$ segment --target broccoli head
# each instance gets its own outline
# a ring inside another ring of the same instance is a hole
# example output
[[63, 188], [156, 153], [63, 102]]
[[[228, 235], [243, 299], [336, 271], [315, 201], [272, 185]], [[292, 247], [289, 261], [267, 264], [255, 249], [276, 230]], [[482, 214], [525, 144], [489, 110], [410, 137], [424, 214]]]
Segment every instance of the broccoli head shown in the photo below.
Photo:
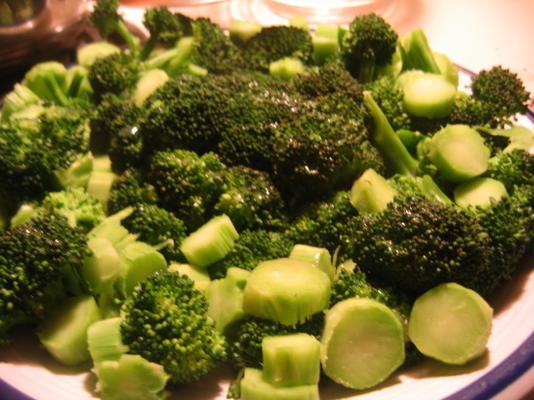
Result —
[[110, 214], [116, 213], [128, 207], [132, 206], [134, 207], [138, 204], [156, 204], [158, 200], [156, 192], [152, 186], [144, 181], [142, 174], [137, 169], [129, 168], [121, 174], [116, 177], [112, 185], [107, 203], [107, 209]]
[[215, 328], [213, 321], [207, 317], [208, 304], [204, 295], [193, 287], [193, 282], [189, 277], [172, 272], [165, 271], [153, 274], [136, 286], [131, 296], [124, 303], [120, 312], [125, 317], [121, 325], [121, 333], [124, 344], [128, 346], [131, 353], [137, 354], [150, 361], [161, 365], [170, 376], [173, 383], [190, 383], [198, 380], [227, 358], [227, 344], [225, 339]]
[[521, 149], [516, 149], [511, 151], [501, 152], [491, 159], [487, 170], [485, 174], [486, 175], [503, 183], [509, 192], [513, 192], [514, 187], [524, 185], [534, 186], [534, 155]]
[[158, 205], [172, 212], [179, 218], [183, 220], [189, 230], [195, 230], [205, 222], [211, 215], [214, 206], [222, 192], [224, 172], [226, 168], [215, 154], [209, 153], [200, 156], [191, 151], [183, 150], [176, 150], [156, 152], [150, 161], [147, 173], [147, 182], [153, 186], [158, 197]]
[[0, 343], [9, 341], [8, 332], [13, 326], [22, 323], [36, 323], [42, 320], [70, 294], [76, 294], [87, 287], [81, 277], [80, 273], [84, 260], [89, 254], [85, 234], [80, 229], [70, 226], [66, 218], [55, 214], [36, 217], [21, 225], [4, 231], [0, 234], [0, 284], [2, 288], [0, 295]]
[[88, 80], [93, 90], [95, 99], [97, 103], [108, 93], [119, 95], [125, 98], [129, 98], [139, 78], [140, 66], [138, 60], [132, 55], [122, 52], [116, 52], [109, 55], [99, 58], [89, 67]]

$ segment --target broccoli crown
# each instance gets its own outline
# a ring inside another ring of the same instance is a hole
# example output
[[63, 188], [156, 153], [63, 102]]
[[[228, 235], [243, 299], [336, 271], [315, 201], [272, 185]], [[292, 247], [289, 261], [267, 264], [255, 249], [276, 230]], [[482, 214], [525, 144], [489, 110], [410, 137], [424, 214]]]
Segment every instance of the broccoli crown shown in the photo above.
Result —
[[236, 116], [230, 107], [229, 101], [235, 94], [236, 88], [231, 86], [229, 78], [212, 75], [206, 76], [184, 76], [168, 82], [149, 98], [147, 108], [147, 117], [140, 127], [143, 140], [148, 151], [166, 150], [176, 148], [188, 149], [202, 153], [208, 151], [213, 150], [220, 139], [221, 133], [234, 124]]
[[477, 217], [480, 225], [485, 229], [489, 236], [492, 252], [491, 263], [478, 278], [474, 287], [481, 295], [488, 295], [504, 281], [510, 279], [512, 274], [519, 265], [521, 259], [534, 241], [534, 185], [524, 185], [515, 189], [513, 194], [504, 197], [499, 201], [486, 208], [472, 210]]
[[0, 191], [14, 202], [40, 200], [47, 191], [54, 189], [56, 185], [54, 172], [68, 167], [80, 153], [88, 152], [88, 139], [87, 118], [84, 111], [74, 107], [67, 108], [52, 106], [43, 109], [41, 115], [34, 119], [22, 120], [0, 127], [0, 146], [2, 150], [0, 154]]
[[79, 274], [83, 262], [89, 251], [86, 245], [86, 237], [80, 229], [71, 227], [65, 217], [53, 214], [33, 218], [28, 222], [0, 233], [0, 285], [2, 289], [0, 296], [0, 342], [8, 340], [8, 330], [16, 324], [27, 322], [35, 323], [45, 318], [50, 311], [62, 302], [70, 289], [74, 291], [84, 286]]
[[383, 212], [359, 216], [350, 221], [353, 244], [353, 259], [362, 270], [372, 279], [378, 279], [396, 287], [415, 297], [442, 282], [454, 281], [471, 288], [477, 277], [485, 271], [491, 260], [491, 249], [488, 234], [480, 225], [475, 217], [455, 206], [418, 197], [401, 196], [391, 203]]
[[180, 13], [174, 13], [165, 7], [156, 7], [145, 10], [143, 22], [149, 33], [149, 40], [146, 45], [151, 51], [156, 44], [166, 47], [171, 47], [175, 45], [179, 39], [185, 36], [190, 36], [192, 33], [192, 20], [188, 17]]
[[528, 111], [528, 101], [530, 97], [530, 93], [526, 90], [522, 81], [518, 75], [501, 66], [495, 66], [488, 70], [482, 70], [472, 78], [471, 85], [473, 96], [476, 99], [490, 104], [493, 110], [493, 114], [497, 117], [506, 119], [512, 117], [517, 113], [524, 114]]
[[191, 62], [205, 68], [212, 74], [229, 74], [244, 66], [244, 62], [240, 50], [230, 39], [218, 25], [213, 23], [207, 18], [200, 18], [194, 19], [192, 30], [194, 41], [194, 46], [191, 57]]
[[509, 192], [513, 191], [515, 186], [528, 185], [534, 185], [534, 156], [528, 152], [520, 149], [516, 149], [508, 152], [501, 152], [495, 157], [491, 159], [485, 175], [502, 182], [506, 187]]
[[150, 162], [147, 174], [147, 180], [154, 188], [159, 199], [158, 205], [172, 212], [179, 218], [183, 220], [189, 230], [194, 230], [203, 224], [211, 214], [214, 206], [222, 192], [224, 172], [226, 168], [215, 154], [209, 153], [200, 156], [191, 151], [183, 150], [174, 150], [172, 151], [164, 151], [155, 153]]
[[180, 249], [180, 245], [182, 241], [186, 236], [186, 228], [183, 222], [170, 212], [153, 204], [149, 204], [137, 203], [133, 213], [121, 222], [130, 233], [139, 234], [139, 240], [154, 246], [165, 245], [159, 251], [163, 254], [167, 261], [186, 262], [185, 258]]
[[125, 171], [121, 174], [117, 176], [112, 185], [107, 204], [108, 213], [113, 214], [127, 207], [132, 206], [134, 207], [138, 204], [153, 204], [157, 203], [158, 199], [156, 192], [152, 186], [144, 181], [142, 175], [138, 170], [130, 168]]
[[288, 326], [269, 320], [253, 317], [246, 319], [237, 326], [235, 336], [230, 341], [230, 347], [229, 360], [232, 365], [237, 368], [251, 367], [260, 368], [262, 365], [262, 339], [268, 336], [282, 335], [296, 333], [306, 333], [314, 336], [319, 340], [323, 329], [324, 323], [324, 314], [318, 313], [313, 316], [305, 322], [294, 326]]
[[45, 213], [55, 213], [65, 216], [70, 226], [78, 227], [86, 233], [105, 219], [105, 213], [101, 202], [91, 196], [83, 188], [68, 188], [62, 191], [49, 193], [43, 200], [41, 205]]
[[118, 0], [100, 0], [95, 2], [95, 6], [91, 15], [90, 16], [90, 21], [98, 30], [101, 36], [106, 37], [115, 31], [116, 27], [120, 20], [120, 17], [117, 11], [119, 6]]
[[305, 244], [328, 249], [331, 254], [338, 253], [338, 260], [344, 260], [351, 254], [352, 244], [351, 234], [348, 223], [352, 217], [356, 216], [357, 212], [350, 202], [350, 193], [346, 191], [339, 191], [326, 200], [318, 201], [312, 203], [296, 218], [287, 231], [287, 236], [296, 243]]
[[[375, 66], [384, 65], [391, 61], [392, 56], [395, 51], [398, 35], [391, 25], [386, 22], [383, 18], [373, 13], [356, 16], [350, 24], [348, 31], [343, 37], [341, 44], [341, 51], [346, 67], [352, 75], [364, 82], [372, 79]], [[369, 73], [365, 71], [370, 68], [372, 71]]]
[[334, 190], [347, 187], [364, 169], [371, 168], [380, 171], [384, 170], [383, 161], [377, 149], [369, 142], [365, 119], [366, 114], [362, 106], [345, 97], [332, 95], [318, 98], [306, 107], [298, 118], [276, 128], [273, 146], [274, 181], [290, 205], [312, 198], [326, 197]]
[[261, 230], [246, 230], [240, 233], [239, 237], [230, 251], [223, 259], [209, 266], [208, 271], [212, 279], [220, 279], [226, 277], [226, 271], [231, 267], [238, 267], [249, 271], [254, 269], [260, 262], [285, 257], [289, 255], [294, 243], [289, 236], [279, 232], [266, 231]]
[[223, 192], [214, 208], [217, 214], [225, 214], [229, 216], [237, 230], [264, 228], [269, 229], [280, 229], [287, 224], [287, 217], [284, 211], [285, 206], [280, 194], [266, 173], [241, 166], [236, 166], [228, 169], [224, 176]]
[[94, 154], [103, 154], [108, 152], [113, 165], [113, 169], [117, 172], [121, 172], [128, 166], [135, 163], [136, 158], [142, 147], [139, 136], [132, 132], [132, 128], [136, 126], [141, 118], [142, 114], [142, 110], [131, 102], [127, 102], [113, 94], [109, 93], [102, 98], [90, 120], [91, 138], [91, 149]]
[[288, 57], [298, 58], [306, 64], [311, 64], [312, 60], [313, 49], [312, 38], [309, 31], [298, 27], [290, 26], [273, 26], [269, 27], [264, 27], [262, 30], [247, 41], [244, 46], [244, 57], [248, 65], [251, 69], [269, 72], [269, 67], [270, 63], [283, 58]]
[[394, 130], [410, 127], [411, 125], [411, 118], [405, 111], [403, 105], [403, 91], [396, 83], [394, 79], [385, 76], [365, 84], [365, 89], [371, 91], [373, 98], [378, 104]]
[[291, 83], [295, 90], [306, 98], [310, 99], [335, 94], [343, 95], [359, 103], [363, 102], [362, 91], [362, 86], [350, 74], [343, 66], [336, 64], [328, 64], [304, 74], [298, 74], [292, 78]]
[[116, 52], [106, 56], [98, 58], [91, 66], [89, 70], [88, 77], [91, 86], [93, 90], [96, 101], [99, 102], [105, 94], [109, 93], [128, 97], [134, 88], [138, 79], [139, 69], [139, 64], [136, 58], [132, 55], [121, 52]]
[[487, 125], [494, 126], [496, 121], [493, 120], [493, 113], [492, 109], [488, 104], [460, 91], [457, 95], [447, 120], [449, 124], [462, 124], [472, 126], [481, 125], [479, 126]]
[[173, 383], [189, 383], [198, 380], [227, 358], [227, 344], [225, 339], [215, 328], [213, 321], [207, 317], [208, 304], [204, 295], [193, 287], [193, 282], [189, 277], [168, 271], [163, 271], [152, 275], [138, 284], [131, 295], [124, 303], [120, 312], [125, 317], [121, 325], [122, 341], [129, 347], [129, 351], [155, 363], [160, 364], [171, 377]]

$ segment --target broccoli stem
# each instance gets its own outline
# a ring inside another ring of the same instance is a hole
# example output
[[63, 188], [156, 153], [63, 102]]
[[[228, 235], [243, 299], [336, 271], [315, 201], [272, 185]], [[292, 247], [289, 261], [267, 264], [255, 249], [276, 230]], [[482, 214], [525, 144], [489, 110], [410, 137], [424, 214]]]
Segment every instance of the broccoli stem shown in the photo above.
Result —
[[45, 85], [49, 90], [53, 97], [53, 99], [58, 105], [65, 106], [69, 104], [69, 101], [65, 93], [57, 81], [54, 76], [47, 76], [43, 77]]
[[441, 72], [428, 43], [425, 33], [420, 29], [416, 29], [405, 36], [401, 41], [401, 51], [403, 62], [403, 69], [405, 70], [414, 69], [436, 74], [440, 74]]
[[126, 26], [122, 20], [120, 20], [117, 24], [116, 28], [117, 32], [123, 39], [126, 43], [131, 52], [135, 55], [139, 53], [139, 47], [138, 43]]
[[436, 183], [432, 177], [428, 175], [426, 175], [421, 178], [421, 187], [424, 193], [430, 198], [441, 202], [445, 204], [453, 204], [452, 200], [446, 195]]
[[395, 172], [407, 175], [417, 175], [418, 169], [418, 162], [413, 158], [391, 126], [386, 117], [372, 96], [367, 90], [364, 94], [364, 102], [370, 111], [374, 124], [374, 130], [372, 134], [375, 142], [381, 152]]

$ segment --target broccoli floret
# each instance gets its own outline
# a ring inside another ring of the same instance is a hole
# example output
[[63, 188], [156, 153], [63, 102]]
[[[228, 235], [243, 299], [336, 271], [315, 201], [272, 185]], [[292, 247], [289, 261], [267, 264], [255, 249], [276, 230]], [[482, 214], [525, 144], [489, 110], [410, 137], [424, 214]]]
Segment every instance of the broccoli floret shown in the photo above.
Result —
[[0, 233], [0, 285], [2, 289], [0, 296], [0, 342], [5, 343], [9, 340], [8, 332], [12, 327], [21, 323], [35, 323], [41, 321], [70, 294], [77, 294], [87, 287], [80, 276], [83, 261], [89, 253], [86, 243], [86, 236], [80, 229], [71, 227], [65, 217], [53, 214], [33, 218], [28, 222]]
[[106, 94], [102, 99], [90, 121], [91, 135], [91, 149], [94, 154], [104, 154], [108, 153], [112, 163], [113, 172], [120, 173], [128, 168], [138, 166], [141, 157], [142, 147], [142, 142], [140, 134], [137, 127], [143, 115], [143, 110], [132, 103], [128, 102], [113, 94]]
[[246, 230], [241, 232], [239, 237], [230, 251], [223, 259], [209, 266], [208, 271], [212, 279], [220, 279], [226, 277], [226, 271], [231, 267], [237, 267], [249, 271], [254, 269], [260, 262], [284, 257], [288, 256], [295, 242], [289, 236], [279, 232], [274, 232], [262, 230]]
[[235, 123], [236, 116], [229, 103], [235, 94], [237, 88], [232, 86], [229, 78], [210, 75], [205, 77], [193, 76], [184, 76], [168, 82], [154, 93], [147, 101], [147, 115], [140, 127], [143, 140], [148, 151], [166, 150], [176, 148], [187, 149], [203, 153], [214, 149], [220, 139], [221, 134]]
[[261, 346], [263, 338], [269, 336], [289, 334], [300, 332], [309, 334], [319, 339], [323, 329], [324, 321], [324, 314], [318, 313], [311, 317], [306, 322], [290, 326], [285, 325], [269, 320], [253, 317], [248, 318], [242, 322], [236, 327], [235, 336], [230, 339], [230, 346], [229, 361], [235, 368], [254, 367], [258, 368], [262, 366], [262, 348]]
[[262, 228], [280, 230], [287, 224], [287, 216], [285, 210], [285, 205], [280, 194], [266, 173], [241, 166], [236, 166], [228, 169], [224, 175], [223, 192], [215, 205], [214, 209], [217, 214], [225, 214], [229, 216], [237, 230]]
[[208, 304], [204, 295], [193, 287], [193, 282], [188, 276], [166, 271], [153, 274], [136, 286], [131, 296], [126, 300], [121, 309], [124, 320], [121, 325], [121, 333], [124, 344], [128, 346], [131, 353], [140, 355], [150, 361], [161, 365], [170, 376], [171, 383], [190, 383], [198, 380], [227, 358], [227, 344], [225, 339], [215, 328], [213, 321], [207, 317]]
[[315, 202], [306, 207], [290, 226], [287, 232], [288, 237], [294, 242], [328, 249], [331, 254], [337, 254], [338, 260], [344, 260], [352, 253], [352, 241], [349, 226], [347, 225], [351, 218], [357, 215], [357, 211], [350, 202], [350, 193], [346, 191], [339, 191], [326, 200]]
[[346, 67], [353, 76], [363, 83], [373, 81], [377, 67], [385, 66], [391, 61], [397, 45], [398, 35], [391, 25], [386, 22], [383, 18], [373, 13], [358, 16], [350, 23], [348, 31], [343, 37], [341, 44], [341, 51]]
[[302, 110], [302, 114], [296, 119], [276, 128], [273, 146], [274, 181], [291, 208], [292, 206], [310, 198], [325, 198], [335, 190], [347, 188], [357, 176], [367, 168], [373, 168], [380, 171], [384, 170], [383, 161], [379, 152], [368, 139], [368, 133], [365, 121], [366, 112], [362, 105], [347, 98], [332, 95], [318, 98]]
[[116, 32], [125, 41], [131, 53], [136, 54], [139, 50], [138, 40], [136, 39], [128, 29], [118, 12], [119, 3], [118, 0], [98, 0], [95, 4], [94, 8], [89, 18], [90, 22], [95, 26], [103, 38], [107, 38]]
[[144, 45], [141, 54], [142, 59], [147, 58], [157, 45], [166, 48], [174, 46], [178, 40], [185, 36], [190, 36], [192, 33], [192, 26], [193, 20], [186, 16], [180, 13], [174, 13], [165, 7], [157, 7], [153, 8], [148, 8], [145, 12], [143, 22], [149, 33], [149, 39]]
[[138, 80], [140, 71], [140, 66], [137, 59], [132, 55], [122, 52], [118, 52], [99, 58], [89, 68], [88, 79], [93, 90], [95, 99], [97, 103], [101, 101], [104, 96], [109, 93], [121, 96], [125, 98], [129, 98]]
[[372, 279], [378, 279], [396, 287], [410, 295], [415, 296], [442, 282], [454, 281], [470, 287], [480, 274], [484, 273], [491, 262], [491, 246], [487, 232], [471, 214], [452, 205], [419, 197], [408, 196], [399, 196], [382, 212], [363, 215], [352, 219], [350, 229], [353, 241], [353, 259], [362, 270]]
[[249, 39], [243, 46], [244, 56], [249, 68], [267, 73], [269, 72], [269, 65], [273, 62], [286, 57], [291, 57], [296, 58], [307, 64], [311, 64], [313, 59], [313, 49], [312, 38], [308, 30], [293, 26], [272, 26], [270, 27], [265, 27], [258, 33]]
[[534, 155], [526, 151], [520, 149], [516, 149], [511, 151], [498, 153], [497, 155], [490, 160], [488, 168], [485, 174], [487, 176], [502, 182], [510, 193], [513, 192], [515, 186], [530, 185], [530, 186], [534, 185]]
[[175, 150], [173, 151], [164, 151], [155, 153], [150, 162], [147, 174], [147, 182], [153, 186], [158, 197], [158, 205], [172, 212], [185, 223], [189, 231], [197, 229], [212, 215], [213, 207], [222, 192], [224, 172], [226, 168], [215, 154], [209, 153], [200, 156], [193, 152], [185, 150]]
[[493, 116], [501, 121], [511, 120], [517, 114], [525, 114], [528, 110], [528, 102], [531, 94], [526, 90], [522, 81], [517, 74], [501, 66], [495, 66], [488, 70], [482, 70], [472, 78], [471, 85], [474, 99], [487, 103], [491, 106]]
[[104, 220], [105, 216], [104, 210], [101, 202], [89, 195], [86, 191], [81, 188], [68, 188], [62, 191], [49, 193], [43, 200], [41, 206], [44, 214], [54, 213], [65, 216], [70, 226], [79, 228], [85, 232], [87, 232]]
[[210, 73], [215, 74], [228, 74], [233, 72], [237, 69], [243, 68], [244, 64], [240, 50], [230, 39], [225, 33], [220, 26], [212, 22], [207, 18], [200, 18], [194, 20], [192, 29], [193, 41], [193, 49], [189, 60], [194, 64], [203, 67]]
[[156, 204], [158, 200], [157, 194], [152, 186], [144, 181], [142, 175], [138, 170], [130, 168], [125, 171], [116, 178], [112, 185], [107, 204], [107, 209], [110, 214], [116, 213], [130, 206], [134, 207], [138, 204]]
[[154, 246], [161, 247], [160, 251], [165, 257], [168, 262], [173, 261], [183, 263], [187, 261], [180, 250], [180, 245], [182, 241], [187, 235], [184, 223], [170, 212], [153, 204], [142, 204], [137, 204], [133, 213], [121, 222], [126, 227], [128, 231], [135, 234], [139, 234], [139, 240]]

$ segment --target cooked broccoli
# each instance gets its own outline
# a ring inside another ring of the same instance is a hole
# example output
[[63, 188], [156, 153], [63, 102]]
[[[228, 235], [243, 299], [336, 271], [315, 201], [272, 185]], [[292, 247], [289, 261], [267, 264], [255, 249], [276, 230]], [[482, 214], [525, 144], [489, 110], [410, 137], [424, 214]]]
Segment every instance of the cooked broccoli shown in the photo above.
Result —
[[260, 262], [284, 257], [288, 256], [294, 244], [291, 238], [283, 233], [266, 231], [261, 230], [246, 230], [240, 233], [239, 237], [235, 242], [233, 247], [229, 253], [221, 260], [209, 266], [208, 271], [212, 279], [220, 279], [226, 277], [226, 271], [231, 267], [237, 267], [249, 271], [254, 269]]
[[35, 323], [43, 320], [53, 308], [62, 303], [68, 294], [78, 294], [87, 287], [80, 274], [84, 258], [89, 254], [85, 234], [78, 228], [71, 227], [65, 217], [53, 214], [33, 218], [28, 222], [0, 233], [0, 285], [2, 289], [0, 299], [0, 342], [5, 343], [9, 341], [9, 331], [13, 326], [23, 323]]
[[136, 207], [133, 213], [121, 222], [131, 233], [139, 234], [139, 240], [160, 248], [160, 252], [164, 255], [167, 261], [184, 262], [186, 261], [184, 256], [180, 250], [180, 245], [182, 241], [186, 236], [186, 229], [184, 223], [170, 212], [153, 204], [136, 203]]
[[251, 367], [261, 367], [262, 363], [262, 339], [269, 336], [288, 334], [300, 332], [309, 334], [319, 339], [324, 325], [324, 316], [321, 312], [313, 316], [305, 322], [291, 326], [284, 325], [276, 322], [264, 319], [253, 317], [244, 320], [236, 327], [235, 336], [229, 339], [230, 345], [229, 356], [229, 360], [232, 366], [236, 368]]
[[56, 61], [49, 61], [36, 64], [26, 73], [22, 84], [26, 86], [31, 90], [39, 97], [44, 100], [52, 101], [61, 106], [66, 106], [69, 102], [67, 95], [67, 70], [64, 65]]
[[117, 95], [125, 98], [129, 98], [137, 82], [140, 72], [140, 65], [137, 59], [130, 54], [122, 52], [116, 52], [106, 56], [98, 58], [89, 68], [88, 79], [93, 90], [96, 102], [99, 103], [104, 96], [109, 93]]
[[306, 64], [311, 64], [313, 51], [312, 38], [309, 31], [295, 26], [273, 26], [269, 27], [265, 27], [258, 33], [250, 38], [243, 46], [244, 57], [249, 68], [268, 73], [271, 62], [287, 57], [293, 57], [299, 59]]
[[150, 161], [147, 173], [147, 182], [153, 186], [158, 197], [158, 205], [172, 212], [179, 218], [183, 220], [189, 231], [194, 230], [203, 224], [211, 214], [214, 206], [222, 192], [224, 172], [226, 168], [215, 154], [209, 153], [200, 156], [193, 152], [185, 150], [176, 150], [156, 152]]
[[345, 63], [346, 68], [350, 71], [353, 76], [363, 83], [371, 81], [375, 78], [376, 69], [391, 62], [397, 43], [398, 35], [391, 25], [381, 17], [373, 13], [356, 16], [349, 25], [348, 31], [343, 37], [341, 44], [341, 53]]
[[150, 361], [161, 365], [170, 376], [171, 383], [190, 383], [198, 380], [227, 358], [227, 344], [225, 339], [215, 328], [213, 321], [206, 316], [208, 305], [203, 293], [193, 288], [193, 282], [189, 277], [172, 272], [165, 271], [154, 274], [137, 285], [132, 294], [125, 302], [121, 309], [124, 320], [121, 325], [121, 333], [124, 344], [128, 346], [131, 353], [138, 354]]
[[130, 206], [134, 207], [138, 204], [156, 204], [158, 200], [156, 192], [152, 186], [145, 182], [141, 172], [135, 169], [131, 168], [125, 171], [116, 178], [112, 185], [107, 205], [108, 213], [113, 214]]
[[287, 217], [284, 203], [280, 194], [266, 173], [241, 166], [236, 166], [228, 169], [224, 175], [223, 191], [214, 207], [215, 213], [228, 215], [238, 231], [246, 229], [255, 229], [260, 228], [280, 230], [287, 225]]
[[95, 26], [102, 37], [106, 39], [110, 37], [112, 34], [117, 33], [126, 43], [131, 53], [136, 54], [138, 53], [139, 49], [138, 39], [133, 36], [133, 35], [127, 27], [118, 12], [119, 3], [118, 0], [98, 0], [95, 4], [94, 8], [89, 18], [90, 22]]
[[485, 174], [487, 176], [502, 182], [510, 193], [514, 192], [514, 188], [524, 185], [534, 185], [534, 155], [521, 149], [516, 149], [511, 151], [498, 153], [495, 157], [491, 158], [489, 164], [488, 169]]

